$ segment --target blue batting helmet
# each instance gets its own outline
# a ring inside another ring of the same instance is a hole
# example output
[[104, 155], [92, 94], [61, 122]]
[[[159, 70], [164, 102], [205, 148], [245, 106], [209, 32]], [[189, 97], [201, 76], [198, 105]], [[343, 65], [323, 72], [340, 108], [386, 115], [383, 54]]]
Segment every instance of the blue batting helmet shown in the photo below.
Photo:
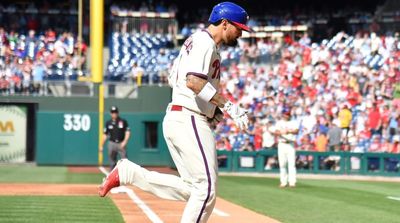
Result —
[[248, 15], [246, 11], [243, 8], [236, 4], [231, 2], [223, 2], [214, 6], [208, 21], [212, 24], [213, 24], [223, 19], [229, 20], [231, 22], [238, 27], [248, 32], [250, 31], [250, 29], [246, 24], [248, 19]]

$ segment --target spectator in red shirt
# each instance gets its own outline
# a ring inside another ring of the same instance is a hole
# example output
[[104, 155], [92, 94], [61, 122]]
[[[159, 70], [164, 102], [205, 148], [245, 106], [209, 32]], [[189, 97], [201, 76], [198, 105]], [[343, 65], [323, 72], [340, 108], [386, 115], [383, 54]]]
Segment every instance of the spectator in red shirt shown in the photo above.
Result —
[[365, 139], [369, 139], [371, 137], [371, 133], [370, 129], [366, 126], [366, 128], [364, 130], [360, 131], [360, 138]]
[[254, 147], [256, 151], [261, 150], [262, 148], [262, 136], [263, 132], [262, 127], [259, 123], [256, 122], [255, 124], [254, 135]]
[[352, 108], [353, 107], [359, 104], [361, 100], [360, 99], [361, 95], [352, 88], [350, 87], [348, 91], [347, 100], [350, 104]]
[[284, 40], [284, 41], [287, 45], [291, 45], [294, 41], [291, 37], [290, 35], [285, 35]]
[[302, 74], [298, 69], [294, 74], [292, 80], [292, 87], [296, 89], [300, 90], [300, 89], [302, 85], [301, 78], [302, 78]]
[[384, 105], [382, 113], [382, 121], [383, 123], [387, 123], [388, 125], [389, 121], [391, 112], [388, 105]]
[[309, 47], [305, 47], [303, 51], [303, 66], [307, 65], [311, 63], [311, 49]]
[[381, 134], [381, 126], [382, 124], [381, 115], [376, 103], [374, 103], [368, 115], [368, 123], [371, 130], [371, 133], [372, 135], [377, 134]]

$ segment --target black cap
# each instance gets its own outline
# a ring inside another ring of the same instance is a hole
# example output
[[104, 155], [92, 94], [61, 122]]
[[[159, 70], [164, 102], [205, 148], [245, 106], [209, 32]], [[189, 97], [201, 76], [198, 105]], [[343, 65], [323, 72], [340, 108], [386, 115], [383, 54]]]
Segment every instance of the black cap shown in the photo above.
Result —
[[118, 107], [114, 106], [113, 106], [110, 108], [110, 112], [113, 113], [118, 113]]

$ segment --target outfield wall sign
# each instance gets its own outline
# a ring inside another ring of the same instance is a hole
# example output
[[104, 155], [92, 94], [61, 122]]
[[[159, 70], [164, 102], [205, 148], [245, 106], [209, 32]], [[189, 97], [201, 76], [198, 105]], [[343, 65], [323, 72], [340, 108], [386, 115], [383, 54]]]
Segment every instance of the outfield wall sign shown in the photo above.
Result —
[[26, 150], [27, 128], [27, 110], [25, 106], [5, 105], [1, 105], [0, 108], [0, 162], [26, 162]]
[[84, 131], [86, 132], [90, 130], [91, 122], [90, 116], [86, 114], [64, 114], [64, 122], [63, 127], [65, 131]]

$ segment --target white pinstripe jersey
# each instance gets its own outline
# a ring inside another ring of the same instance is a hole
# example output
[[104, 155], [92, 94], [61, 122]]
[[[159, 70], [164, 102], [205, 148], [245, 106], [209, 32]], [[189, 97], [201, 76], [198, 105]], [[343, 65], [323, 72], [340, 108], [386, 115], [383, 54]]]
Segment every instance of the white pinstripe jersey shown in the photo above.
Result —
[[197, 112], [204, 114], [209, 117], [213, 117], [216, 106], [210, 102], [206, 102], [201, 99], [190, 89], [186, 85], [186, 79], [188, 72], [201, 78], [207, 79], [218, 92], [220, 79], [220, 64], [221, 58], [219, 54], [217, 46], [211, 36], [206, 30], [202, 30], [195, 33], [188, 38], [184, 43], [180, 51], [179, 55], [174, 62], [173, 67], [169, 76], [169, 83], [173, 90], [172, 100], [171, 104], [176, 105], [180, 105]]

